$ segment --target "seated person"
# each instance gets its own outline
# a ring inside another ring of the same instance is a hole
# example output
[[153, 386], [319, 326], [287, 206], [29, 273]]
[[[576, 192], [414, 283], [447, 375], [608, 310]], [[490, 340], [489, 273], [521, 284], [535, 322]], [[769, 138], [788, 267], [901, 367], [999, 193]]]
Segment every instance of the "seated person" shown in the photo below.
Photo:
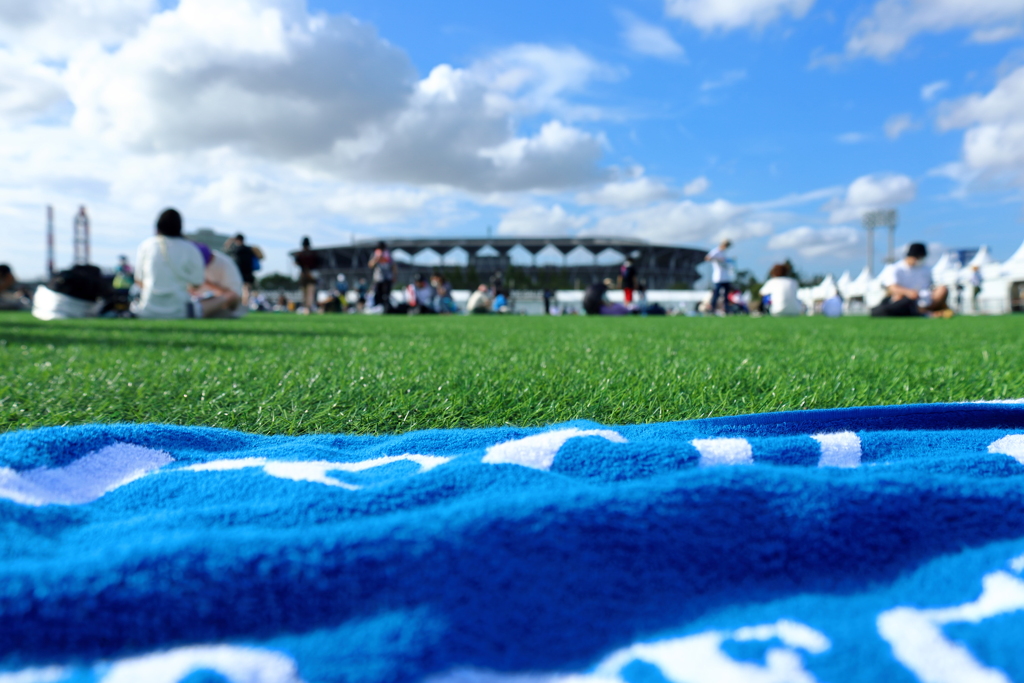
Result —
[[167, 319], [203, 317], [203, 307], [196, 307], [193, 303], [189, 288], [202, 286], [205, 280], [205, 266], [203, 256], [192, 242], [182, 237], [182, 218], [175, 209], [167, 209], [159, 217], [156, 227], [156, 235], [145, 240], [139, 246], [136, 259], [135, 280], [141, 289], [139, 300], [132, 304], [131, 310], [134, 315], [143, 318], [162, 318]]
[[491, 310], [491, 302], [489, 294], [489, 287], [485, 284], [480, 284], [477, 289], [471, 294], [467, 303], [467, 313], [489, 313]]
[[0, 264], [0, 310], [28, 310], [21, 292], [11, 292], [17, 282], [10, 267], [5, 264]]
[[948, 289], [944, 286], [933, 287], [931, 270], [922, 263], [927, 254], [925, 244], [915, 243], [910, 245], [905, 258], [886, 267], [881, 274], [881, 282], [886, 288], [887, 296], [882, 303], [871, 310], [871, 315], [875, 317], [912, 316], [950, 317], [953, 313], [947, 306]]
[[416, 274], [414, 282], [407, 286], [407, 302], [410, 313], [425, 313], [430, 314], [437, 312], [433, 307], [433, 301], [436, 293], [434, 287], [430, 285], [426, 278], [423, 274]]
[[202, 243], [193, 243], [202, 255], [205, 265], [204, 282], [200, 287], [192, 289], [192, 294], [196, 296], [202, 309], [201, 313], [203, 318], [239, 318], [247, 314], [248, 308], [241, 305], [244, 288], [243, 277], [235, 261], [222, 252], [212, 250]]
[[630, 313], [629, 308], [622, 304], [615, 304], [609, 303], [606, 299], [607, 293], [612, 283], [610, 279], [607, 279], [603, 282], [596, 282], [588, 286], [584, 294], [583, 307], [588, 315], [626, 315]]
[[502, 289], [498, 289], [492, 303], [492, 311], [495, 313], [509, 313], [511, 310], [507, 296]]
[[435, 295], [433, 302], [433, 308], [439, 313], [445, 314], [458, 312], [458, 308], [451, 296], [451, 285], [442, 275], [432, 275], [430, 284], [434, 287]]
[[797, 316], [801, 314], [801, 304], [798, 298], [799, 284], [791, 275], [791, 269], [787, 263], [773, 265], [769, 275], [769, 279], [760, 287], [760, 293], [763, 302], [767, 298], [767, 311], [761, 310], [773, 316]]

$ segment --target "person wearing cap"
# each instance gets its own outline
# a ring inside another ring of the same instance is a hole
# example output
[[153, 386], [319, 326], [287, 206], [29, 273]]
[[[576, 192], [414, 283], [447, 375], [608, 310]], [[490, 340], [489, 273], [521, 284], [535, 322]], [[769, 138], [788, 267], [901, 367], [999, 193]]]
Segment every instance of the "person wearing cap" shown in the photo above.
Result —
[[881, 304], [870, 310], [873, 317], [896, 317], [915, 316], [950, 317], [952, 312], [947, 305], [948, 289], [944, 286], [933, 287], [931, 269], [924, 265], [923, 260], [927, 255], [927, 249], [923, 243], [914, 243], [909, 246], [907, 254], [903, 259], [886, 267], [880, 277], [882, 285], [886, 288], [887, 295]]

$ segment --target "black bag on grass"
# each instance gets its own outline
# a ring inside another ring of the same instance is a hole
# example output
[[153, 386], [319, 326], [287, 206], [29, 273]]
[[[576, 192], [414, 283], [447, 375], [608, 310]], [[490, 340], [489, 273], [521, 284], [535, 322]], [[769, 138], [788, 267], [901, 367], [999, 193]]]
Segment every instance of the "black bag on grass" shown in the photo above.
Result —
[[52, 277], [46, 286], [51, 290], [77, 299], [94, 302], [98, 299], [106, 297], [110, 292], [110, 284], [98, 267], [91, 265], [76, 265], [69, 269], [61, 271]]

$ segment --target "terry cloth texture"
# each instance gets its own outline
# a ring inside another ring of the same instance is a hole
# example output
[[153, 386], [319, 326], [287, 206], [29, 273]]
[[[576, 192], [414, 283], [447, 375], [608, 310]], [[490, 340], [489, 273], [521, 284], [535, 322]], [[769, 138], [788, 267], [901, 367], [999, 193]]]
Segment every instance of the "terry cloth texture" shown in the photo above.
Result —
[[956, 404], [781, 413], [662, 424], [610, 427], [580, 422], [546, 428], [428, 431], [389, 437], [266, 437], [213, 429], [146, 425], [108, 425], [43, 429], [0, 435], [0, 683], [79, 682], [385, 683], [780, 682], [991, 682], [1024, 681], [1024, 404]]

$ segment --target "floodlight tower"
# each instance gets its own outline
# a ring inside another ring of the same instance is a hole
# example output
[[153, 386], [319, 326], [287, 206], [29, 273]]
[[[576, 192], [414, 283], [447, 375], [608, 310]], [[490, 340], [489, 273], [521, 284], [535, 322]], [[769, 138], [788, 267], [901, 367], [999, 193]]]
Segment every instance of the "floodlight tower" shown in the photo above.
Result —
[[74, 261], [75, 265], [88, 265], [90, 257], [90, 247], [89, 220], [85, 206], [81, 206], [79, 212], [76, 216], [74, 222]]
[[895, 261], [894, 233], [897, 223], [898, 215], [894, 209], [872, 211], [864, 214], [863, 219], [863, 225], [868, 234], [867, 255], [867, 262], [869, 274], [874, 275], [873, 265], [874, 253], [874, 231], [876, 227], [885, 227], [889, 228], [888, 243], [888, 252], [885, 260], [887, 264]]
[[52, 277], [55, 273], [54, 264], [54, 214], [52, 205], [47, 205], [47, 269], [48, 277]]

